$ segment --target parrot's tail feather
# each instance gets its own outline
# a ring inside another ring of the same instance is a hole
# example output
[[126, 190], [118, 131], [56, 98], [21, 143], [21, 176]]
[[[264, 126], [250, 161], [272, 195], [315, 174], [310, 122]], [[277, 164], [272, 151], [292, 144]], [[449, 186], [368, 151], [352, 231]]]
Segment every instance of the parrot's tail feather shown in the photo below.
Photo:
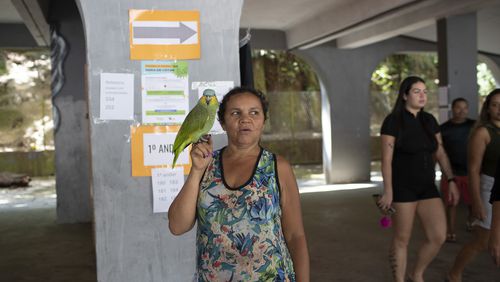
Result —
[[192, 143], [188, 141], [188, 142], [180, 144], [179, 147], [175, 148], [174, 149], [174, 158], [173, 162], [172, 167], [174, 167], [178, 158], [182, 152], [183, 152], [185, 148], [191, 144]]
[[175, 166], [176, 162], [179, 155], [177, 152], [176, 152], [174, 156], [174, 159], [172, 165], [172, 170]]

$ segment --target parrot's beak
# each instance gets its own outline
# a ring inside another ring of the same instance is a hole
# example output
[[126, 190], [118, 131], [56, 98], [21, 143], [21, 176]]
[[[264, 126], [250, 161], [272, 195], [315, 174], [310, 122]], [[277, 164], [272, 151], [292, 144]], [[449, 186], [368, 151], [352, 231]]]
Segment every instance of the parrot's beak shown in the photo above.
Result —
[[209, 99], [205, 99], [205, 101], [207, 105], [207, 106], [211, 104], [210, 103], [212, 99], [213, 98], [207, 98]]

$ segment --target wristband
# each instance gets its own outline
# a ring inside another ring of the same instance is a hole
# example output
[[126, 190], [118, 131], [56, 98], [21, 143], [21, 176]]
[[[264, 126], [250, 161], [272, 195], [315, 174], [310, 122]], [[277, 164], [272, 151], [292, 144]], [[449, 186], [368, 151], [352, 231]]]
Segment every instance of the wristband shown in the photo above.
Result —
[[450, 177], [452, 178], [448, 178], [447, 181], [448, 183], [453, 182], [457, 183], [456, 182], [456, 181], [455, 177]]

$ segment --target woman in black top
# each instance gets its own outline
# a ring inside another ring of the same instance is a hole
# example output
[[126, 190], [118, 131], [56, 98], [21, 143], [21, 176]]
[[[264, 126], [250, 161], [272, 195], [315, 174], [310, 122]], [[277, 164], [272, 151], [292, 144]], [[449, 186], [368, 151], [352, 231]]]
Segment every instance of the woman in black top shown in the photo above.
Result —
[[390, 260], [395, 281], [404, 281], [407, 262], [407, 246], [410, 239], [415, 215], [419, 217], [427, 239], [419, 249], [417, 261], [412, 272], [407, 276], [410, 281], [423, 281], [423, 273], [428, 265], [436, 255], [445, 240], [446, 232], [446, 221], [444, 207], [435, 183], [435, 158], [439, 162], [441, 169], [449, 182], [449, 203], [458, 204], [458, 190], [455, 184], [449, 160], [443, 148], [438, 124], [434, 117], [423, 110], [427, 100], [427, 90], [423, 79], [413, 76], [407, 78], [401, 83], [397, 100], [393, 110], [385, 119], [381, 131], [382, 153], [382, 173], [384, 181], [384, 193], [378, 203], [381, 208], [386, 210], [393, 206], [396, 210], [393, 219], [394, 234], [391, 245]]

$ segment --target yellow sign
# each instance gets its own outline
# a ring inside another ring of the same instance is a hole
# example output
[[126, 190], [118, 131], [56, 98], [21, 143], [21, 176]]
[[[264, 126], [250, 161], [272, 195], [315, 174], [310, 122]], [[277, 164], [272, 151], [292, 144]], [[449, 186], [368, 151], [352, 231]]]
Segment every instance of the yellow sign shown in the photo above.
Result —
[[[131, 126], [131, 150], [132, 172], [132, 176], [151, 176], [151, 169], [161, 167], [171, 167], [173, 159], [173, 145], [175, 138], [180, 126]], [[184, 174], [188, 175], [191, 165], [189, 154], [189, 150], [184, 150], [180, 155], [177, 161], [176, 167], [180, 165], [184, 168]]]
[[155, 10], [129, 10], [130, 48], [130, 56], [131, 60], [169, 60], [196, 59], [200, 59], [200, 17], [198, 11], [177, 11]]

